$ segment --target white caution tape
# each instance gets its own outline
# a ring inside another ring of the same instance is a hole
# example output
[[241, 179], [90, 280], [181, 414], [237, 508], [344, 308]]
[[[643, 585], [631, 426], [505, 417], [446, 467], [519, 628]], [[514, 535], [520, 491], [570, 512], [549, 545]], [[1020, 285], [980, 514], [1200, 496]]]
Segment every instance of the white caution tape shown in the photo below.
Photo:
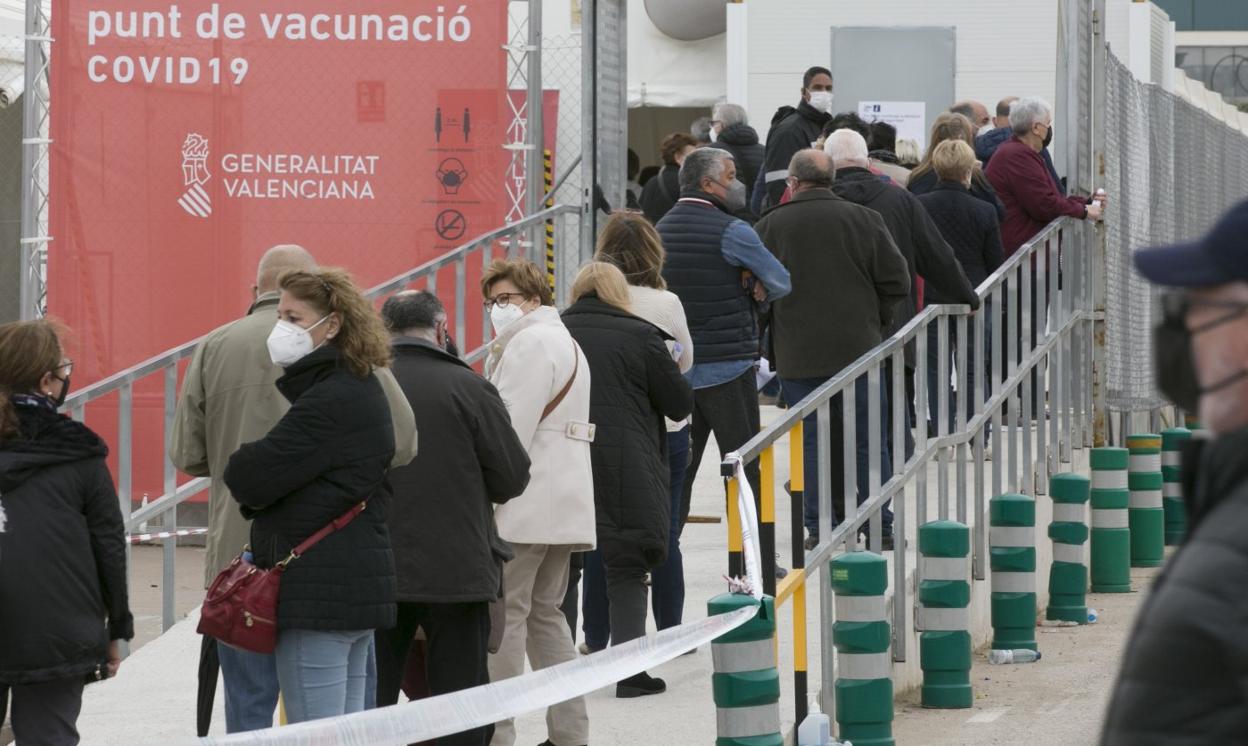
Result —
[[127, 540], [131, 543], [137, 543], [161, 540], [178, 537], [183, 537], [195, 535], [202, 535], [208, 532], [208, 528], [198, 528], [196, 529], [186, 529], [168, 532], [133, 534], [127, 536]]
[[1142, 490], [1140, 491], [1131, 491], [1129, 495], [1129, 507], [1133, 509], [1163, 509], [1163, 490]]
[[741, 517], [742, 541], [747, 584], [747, 591], [757, 599], [761, 599], [763, 595], [761, 561], [759, 554], [758, 539], [759, 527], [752, 489], [744, 472], [744, 463], [740, 457], [734, 454], [729, 456], [734, 468], [734, 477], [738, 486], [738, 507]]
[[1181, 453], [1178, 451], [1163, 451], [1161, 455], [1161, 460], [1162, 466], [1181, 466]]
[[439, 738], [541, 709], [596, 690], [676, 658], [687, 650], [709, 643], [754, 618], [759, 608], [751, 606], [673, 628], [562, 664], [484, 686], [369, 711], [252, 732], [181, 742], [226, 746], [312, 746], [319, 743], [340, 746], [397, 746]]
[[919, 556], [919, 580], [937, 580], [966, 581], [969, 576], [970, 563], [968, 557], [952, 558]]
[[1053, 561], [1075, 564], [1086, 564], [1085, 559], [1084, 544], [1068, 544], [1057, 542], [1053, 543]]
[[1124, 508], [1117, 508], [1113, 509], [1093, 509], [1091, 512], [1091, 527], [1098, 529], [1124, 529], [1129, 528], [1129, 519], [1128, 510]]

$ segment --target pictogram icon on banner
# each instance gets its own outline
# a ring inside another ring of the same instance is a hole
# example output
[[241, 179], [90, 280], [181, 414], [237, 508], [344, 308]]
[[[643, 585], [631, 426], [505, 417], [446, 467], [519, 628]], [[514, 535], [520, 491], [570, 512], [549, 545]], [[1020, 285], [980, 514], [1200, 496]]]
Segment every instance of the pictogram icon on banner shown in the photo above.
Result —
[[435, 228], [439, 236], [445, 240], [457, 240], [463, 237], [467, 231], [467, 222], [465, 216], [459, 210], [447, 209], [439, 213], [435, 222]]
[[436, 175], [444, 193], [448, 195], [457, 195], [468, 177], [468, 172], [462, 161], [456, 158], [447, 158], [440, 164]]
[[211, 177], [206, 165], [210, 152], [208, 139], [196, 133], [191, 133], [186, 136], [182, 149], [184, 182], [188, 190], [178, 199], [178, 203], [189, 215], [206, 219], [212, 212], [211, 199], [204, 187]]

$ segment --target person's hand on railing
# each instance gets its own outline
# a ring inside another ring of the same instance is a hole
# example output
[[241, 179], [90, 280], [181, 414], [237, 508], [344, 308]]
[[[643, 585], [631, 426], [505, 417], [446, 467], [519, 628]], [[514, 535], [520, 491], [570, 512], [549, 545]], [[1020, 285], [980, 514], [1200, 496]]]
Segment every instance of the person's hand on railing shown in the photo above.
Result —
[[1103, 219], [1103, 203], [1095, 201], [1092, 201], [1086, 208], [1086, 219], [1090, 221], [1099, 221]]

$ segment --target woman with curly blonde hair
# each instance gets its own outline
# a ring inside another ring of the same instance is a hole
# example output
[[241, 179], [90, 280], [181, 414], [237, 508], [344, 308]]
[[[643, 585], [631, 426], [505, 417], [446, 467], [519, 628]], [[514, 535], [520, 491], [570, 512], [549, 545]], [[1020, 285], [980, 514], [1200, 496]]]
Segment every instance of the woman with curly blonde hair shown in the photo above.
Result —
[[[277, 626], [276, 665], [289, 720], [299, 722], [364, 710], [366, 681], [374, 629], [391, 627], [395, 622], [395, 571], [385, 519], [389, 491], [384, 478], [395, 451], [395, 438], [387, 398], [374, 370], [389, 364], [390, 348], [382, 320], [345, 271], [334, 269], [292, 271], [281, 278], [278, 320], [267, 342], [271, 359], [285, 371], [275, 384], [292, 407], [263, 439], [243, 445], [230, 459], [223, 478], [246, 518], [252, 519], [250, 558], [261, 569], [286, 561], [276, 620], [255, 620]], [[339, 528], [295, 558], [291, 550], [339, 517]]]

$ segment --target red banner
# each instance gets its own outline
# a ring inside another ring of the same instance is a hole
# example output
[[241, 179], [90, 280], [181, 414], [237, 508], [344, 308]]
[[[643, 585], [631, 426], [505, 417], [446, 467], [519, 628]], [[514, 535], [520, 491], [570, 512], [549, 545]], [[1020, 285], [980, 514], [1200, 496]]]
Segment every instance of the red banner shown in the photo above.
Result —
[[[155, 2], [151, 0], [58, 0], [54, 17], [49, 284], [49, 311], [74, 329], [75, 387], [90, 383], [242, 316], [250, 302], [257, 260], [272, 245], [295, 242], [309, 249], [321, 264], [347, 267], [365, 287], [414, 267], [502, 223], [508, 212], [510, 116], [506, 83], [507, 1], [484, 0], [462, 5], [431, 0], [300, 0]], [[154, 375], [135, 391], [135, 495], [161, 492], [162, 380]], [[116, 446], [116, 411], [106, 404], [88, 409], [88, 422]]]
[[76, 375], [87, 383], [192, 338], [241, 314], [248, 305], [257, 258], [273, 244], [298, 242], [325, 264], [345, 266], [364, 284], [375, 283], [441, 254], [471, 236], [501, 224], [507, 212], [504, 184], [510, 155], [502, 148], [510, 121], [505, 85], [506, 1], [486, 0], [460, 5], [429, 0], [375, 0], [349, 3], [309, 0], [151, 2], [147, 0], [62, 0], [57, 6], [53, 65], [51, 249], [49, 253], [49, 307], [79, 334]]

